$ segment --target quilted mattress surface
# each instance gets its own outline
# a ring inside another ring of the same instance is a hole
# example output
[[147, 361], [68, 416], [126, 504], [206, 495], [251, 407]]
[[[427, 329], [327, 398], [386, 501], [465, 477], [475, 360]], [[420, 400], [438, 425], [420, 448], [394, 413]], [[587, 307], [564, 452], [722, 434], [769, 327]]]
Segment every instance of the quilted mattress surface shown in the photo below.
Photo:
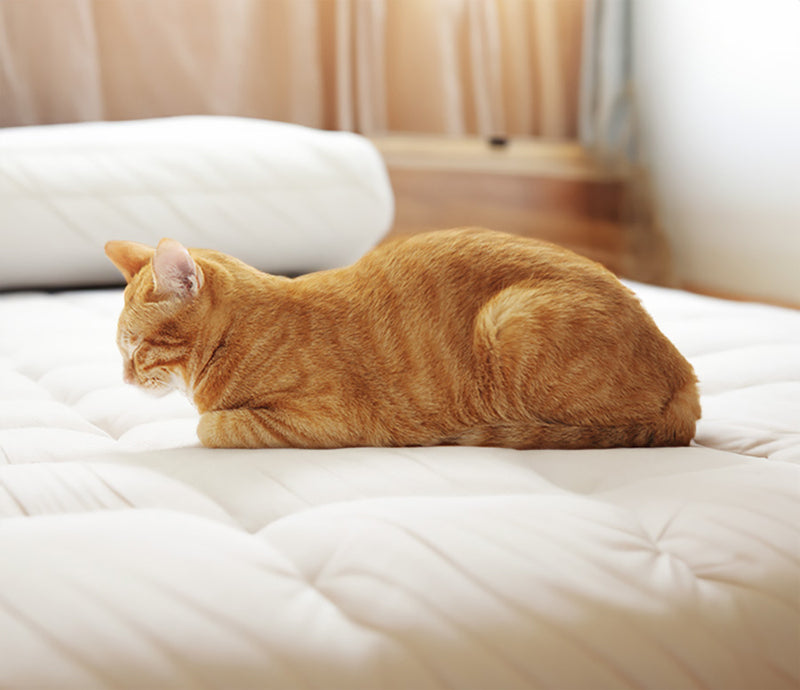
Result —
[[634, 286], [662, 329], [692, 361], [701, 380], [704, 412], [693, 447], [566, 452], [463, 448], [219, 451], [198, 447], [195, 409], [177, 393], [156, 400], [123, 383], [114, 337], [121, 290], [0, 295], [0, 688], [416, 688], [797, 688], [800, 673], [800, 313], [757, 305], [734, 304], [646, 286]]

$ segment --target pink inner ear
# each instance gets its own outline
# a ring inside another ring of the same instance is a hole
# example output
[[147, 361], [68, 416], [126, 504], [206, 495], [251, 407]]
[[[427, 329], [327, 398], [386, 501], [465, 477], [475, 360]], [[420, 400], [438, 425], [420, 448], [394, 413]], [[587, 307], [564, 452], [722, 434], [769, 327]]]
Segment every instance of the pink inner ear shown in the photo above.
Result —
[[197, 267], [187, 250], [177, 241], [165, 238], [160, 241], [152, 260], [156, 293], [166, 296], [191, 297], [198, 293], [201, 282], [201, 277]]

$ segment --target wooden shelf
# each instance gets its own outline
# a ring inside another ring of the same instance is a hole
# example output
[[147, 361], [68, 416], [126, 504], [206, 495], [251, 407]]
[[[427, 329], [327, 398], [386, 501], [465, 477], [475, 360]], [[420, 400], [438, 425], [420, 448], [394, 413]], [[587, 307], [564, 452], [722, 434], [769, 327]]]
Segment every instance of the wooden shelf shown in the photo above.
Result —
[[453, 138], [419, 135], [392, 135], [371, 138], [389, 167], [396, 170], [425, 170], [543, 176], [558, 179], [607, 180], [624, 178], [625, 170], [611, 170], [601, 166], [589, 156], [581, 145], [574, 141], [556, 141], [527, 138], [510, 138], [505, 146], [493, 146], [485, 139], [475, 137]]
[[[419, 136], [393, 136], [373, 139], [386, 161], [395, 195], [396, 213], [394, 228], [390, 236], [461, 226], [480, 226], [555, 242], [603, 263], [618, 274], [639, 277], [632, 253], [641, 249], [642, 241], [632, 242], [626, 215], [627, 174], [621, 170], [611, 171], [598, 165], [578, 143], [515, 139], [505, 146], [495, 147], [479, 138], [453, 139]], [[647, 273], [660, 272], [651, 266]]]

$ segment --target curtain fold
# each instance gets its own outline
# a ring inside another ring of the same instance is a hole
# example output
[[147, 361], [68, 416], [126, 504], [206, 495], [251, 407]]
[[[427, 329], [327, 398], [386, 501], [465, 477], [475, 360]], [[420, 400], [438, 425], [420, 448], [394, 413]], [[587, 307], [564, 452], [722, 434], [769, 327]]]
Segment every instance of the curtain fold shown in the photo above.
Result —
[[195, 113], [239, 115], [289, 121], [312, 126], [374, 133], [419, 132], [453, 135], [473, 133], [575, 138], [578, 133], [578, 104], [584, 0], [0, 0], [0, 126], [108, 119], [131, 119]]
[[633, 159], [635, 142], [632, 71], [632, 0], [587, 0], [583, 38], [579, 112], [579, 140], [607, 165], [613, 166]]
[[503, 79], [500, 55], [501, 48], [500, 39], [500, 30], [496, 3], [488, 3], [483, 0], [469, 0], [467, 7], [470, 26], [468, 30], [470, 63], [473, 79], [473, 92], [475, 96], [476, 130], [482, 133], [503, 133], [507, 131], [503, 106]]

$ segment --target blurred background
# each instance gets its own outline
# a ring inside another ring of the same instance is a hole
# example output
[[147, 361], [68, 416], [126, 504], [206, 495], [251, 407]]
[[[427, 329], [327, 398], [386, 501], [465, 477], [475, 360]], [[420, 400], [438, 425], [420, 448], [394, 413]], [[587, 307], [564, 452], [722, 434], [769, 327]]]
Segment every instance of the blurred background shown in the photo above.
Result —
[[371, 138], [386, 160], [396, 198], [395, 233], [462, 225], [478, 225], [557, 241], [598, 259], [623, 276], [720, 295], [800, 306], [800, 0], [429, 0], [0, 0], [0, 127], [105, 120], [126, 120], [190, 114], [232, 115], [286, 121], [319, 128], [357, 131]]

